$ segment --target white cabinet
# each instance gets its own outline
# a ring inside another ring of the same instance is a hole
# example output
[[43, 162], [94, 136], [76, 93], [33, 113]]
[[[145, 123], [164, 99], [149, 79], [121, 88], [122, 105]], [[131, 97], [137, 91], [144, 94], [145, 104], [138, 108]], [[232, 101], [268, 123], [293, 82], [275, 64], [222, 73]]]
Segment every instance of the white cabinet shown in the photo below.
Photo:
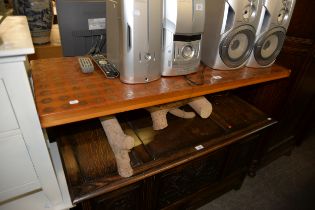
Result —
[[[71, 206], [62, 167], [55, 167], [60, 165], [58, 158], [58, 150], [54, 149], [54, 154], [50, 152], [50, 146], [45, 139], [36, 110], [33, 95], [28, 76], [26, 72], [25, 65], [27, 58], [27, 54], [34, 53], [34, 50], [26, 18], [22, 16], [9, 16], [0, 24], [0, 34], [2, 41], [0, 48], [0, 210], [12, 209], [16, 210], [28, 208], [36, 210], [47, 209], [60, 210]], [[58, 162], [52, 163], [51, 155]]]
[[0, 137], [0, 175], [1, 179], [0, 192], [0, 202], [7, 200], [12, 198], [41, 188], [40, 184], [35, 171], [30, 157], [23, 138], [21, 134], [15, 134], [5, 137]]
[[4, 84], [4, 82], [1, 78], [0, 83], [0, 127], [0, 133], [11, 130], [18, 129], [18, 124], [10, 101]]

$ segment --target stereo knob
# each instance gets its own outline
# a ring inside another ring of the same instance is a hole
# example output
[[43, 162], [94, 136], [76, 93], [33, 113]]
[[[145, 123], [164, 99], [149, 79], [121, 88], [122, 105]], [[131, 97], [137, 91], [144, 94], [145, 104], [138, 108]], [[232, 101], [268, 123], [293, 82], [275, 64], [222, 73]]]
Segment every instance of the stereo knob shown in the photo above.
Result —
[[283, 23], [288, 17], [288, 13], [284, 7], [283, 10], [282, 8], [278, 15], [278, 18], [277, 19], [279, 24], [283, 24]]
[[251, 5], [247, 5], [244, 9], [243, 12], [243, 16], [244, 20], [248, 22], [254, 20], [256, 16], [256, 6], [253, 4], [249, 4]]
[[188, 45], [186, 46], [182, 49], [182, 56], [186, 59], [190, 59], [194, 56], [195, 52], [195, 51], [192, 46]]
[[153, 57], [149, 54], [151, 53], [146, 53], [144, 56], [145, 60], [150, 61], [152, 58]]

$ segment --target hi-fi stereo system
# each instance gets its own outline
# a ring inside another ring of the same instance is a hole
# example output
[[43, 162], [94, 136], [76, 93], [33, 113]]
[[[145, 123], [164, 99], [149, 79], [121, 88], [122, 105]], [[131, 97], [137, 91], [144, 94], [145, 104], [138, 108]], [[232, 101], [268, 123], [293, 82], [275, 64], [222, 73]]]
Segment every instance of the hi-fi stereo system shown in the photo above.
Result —
[[205, 11], [205, 0], [164, 0], [164, 9], [163, 32], [163, 41], [162, 60], [163, 64], [162, 73], [163, 76], [172, 76], [183, 75], [196, 72], [200, 63], [201, 55], [200, 51], [201, 49], [201, 40], [204, 29]]
[[190, 74], [196, 72], [201, 61], [211, 68], [221, 70], [234, 70], [245, 66], [254, 67], [268, 67], [274, 63], [283, 45], [286, 33], [294, 8], [295, 0], [213, 0], [209, 1], [203, 0], [106, 0], [106, 12], [107, 48], [108, 60], [115, 65], [120, 72], [120, 78], [122, 82], [133, 84], [138, 83], [145, 83], [158, 79], [162, 76], [174, 76]]

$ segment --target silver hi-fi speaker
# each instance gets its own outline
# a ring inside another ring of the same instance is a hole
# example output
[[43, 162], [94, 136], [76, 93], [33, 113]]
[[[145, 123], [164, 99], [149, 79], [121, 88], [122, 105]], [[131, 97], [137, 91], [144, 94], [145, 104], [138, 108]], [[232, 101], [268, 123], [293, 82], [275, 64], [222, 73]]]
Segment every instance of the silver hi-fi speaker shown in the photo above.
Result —
[[202, 48], [202, 62], [213, 69], [228, 70], [240, 68], [245, 65], [254, 45], [256, 29], [258, 25], [259, 21], [258, 15], [262, 7], [262, 0], [210, 0], [206, 2], [206, 17]]
[[251, 67], [266, 67], [270, 66], [274, 63], [282, 48], [285, 40], [286, 33], [294, 8], [295, 4], [295, 0], [265, 0], [260, 17], [260, 23], [258, 29], [257, 29], [255, 45], [252, 53], [246, 65], [246, 66]]
[[120, 79], [122, 82], [131, 84], [138, 83], [146, 83], [161, 78], [161, 59], [162, 37], [163, 0], [107, 0], [106, 5], [107, 23], [106, 27], [107, 33], [107, 54], [108, 60], [116, 66], [120, 73]]
[[205, 7], [205, 0], [164, 0], [163, 37], [162, 62], [162, 75], [167, 76], [186, 75], [197, 71], [200, 63], [201, 55], [200, 56], [202, 34], [204, 29]]

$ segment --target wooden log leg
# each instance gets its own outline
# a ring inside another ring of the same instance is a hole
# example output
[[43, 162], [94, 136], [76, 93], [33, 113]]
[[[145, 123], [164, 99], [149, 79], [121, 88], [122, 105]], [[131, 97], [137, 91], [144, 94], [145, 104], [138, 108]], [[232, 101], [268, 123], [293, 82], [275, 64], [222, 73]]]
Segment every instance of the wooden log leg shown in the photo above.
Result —
[[178, 117], [188, 119], [193, 118], [195, 117], [195, 113], [193, 112], [187, 112], [182, 110], [178, 108], [174, 108], [176, 109], [171, 109], [169, 112], [174, 115]]
[[115, 117], [116, 116], [108, 116], [110, 117], [106, 117], [100, 118], [101, 123], [108, 139], [110, 145], [113, 152], [114, 153], [117, 165], [117, 169], [120, 176], [125, 177], [129, 177], [133, 175], [133, 170], [130, 164], [129, 152], [134, 146], [134, 139], [130, 136], [126, 135], [123, 131], [118, 121]]
[[192, 99], [192, 101], [188, 103], [200, 116], [200, 117], [204, 118], [208, 118], [212, 112], [212, 105], [205, 97], [201, 96], [202, 97], [197, 97]]
[[161, 109], [163, 110], [151, 111], [150, 112], [153, 124], [153, 129], [156, 130], [160, 130], [166, 128], [168, 126], [167, 117], [166, 118], [167, 112], [170, 110], [168, 109]]

